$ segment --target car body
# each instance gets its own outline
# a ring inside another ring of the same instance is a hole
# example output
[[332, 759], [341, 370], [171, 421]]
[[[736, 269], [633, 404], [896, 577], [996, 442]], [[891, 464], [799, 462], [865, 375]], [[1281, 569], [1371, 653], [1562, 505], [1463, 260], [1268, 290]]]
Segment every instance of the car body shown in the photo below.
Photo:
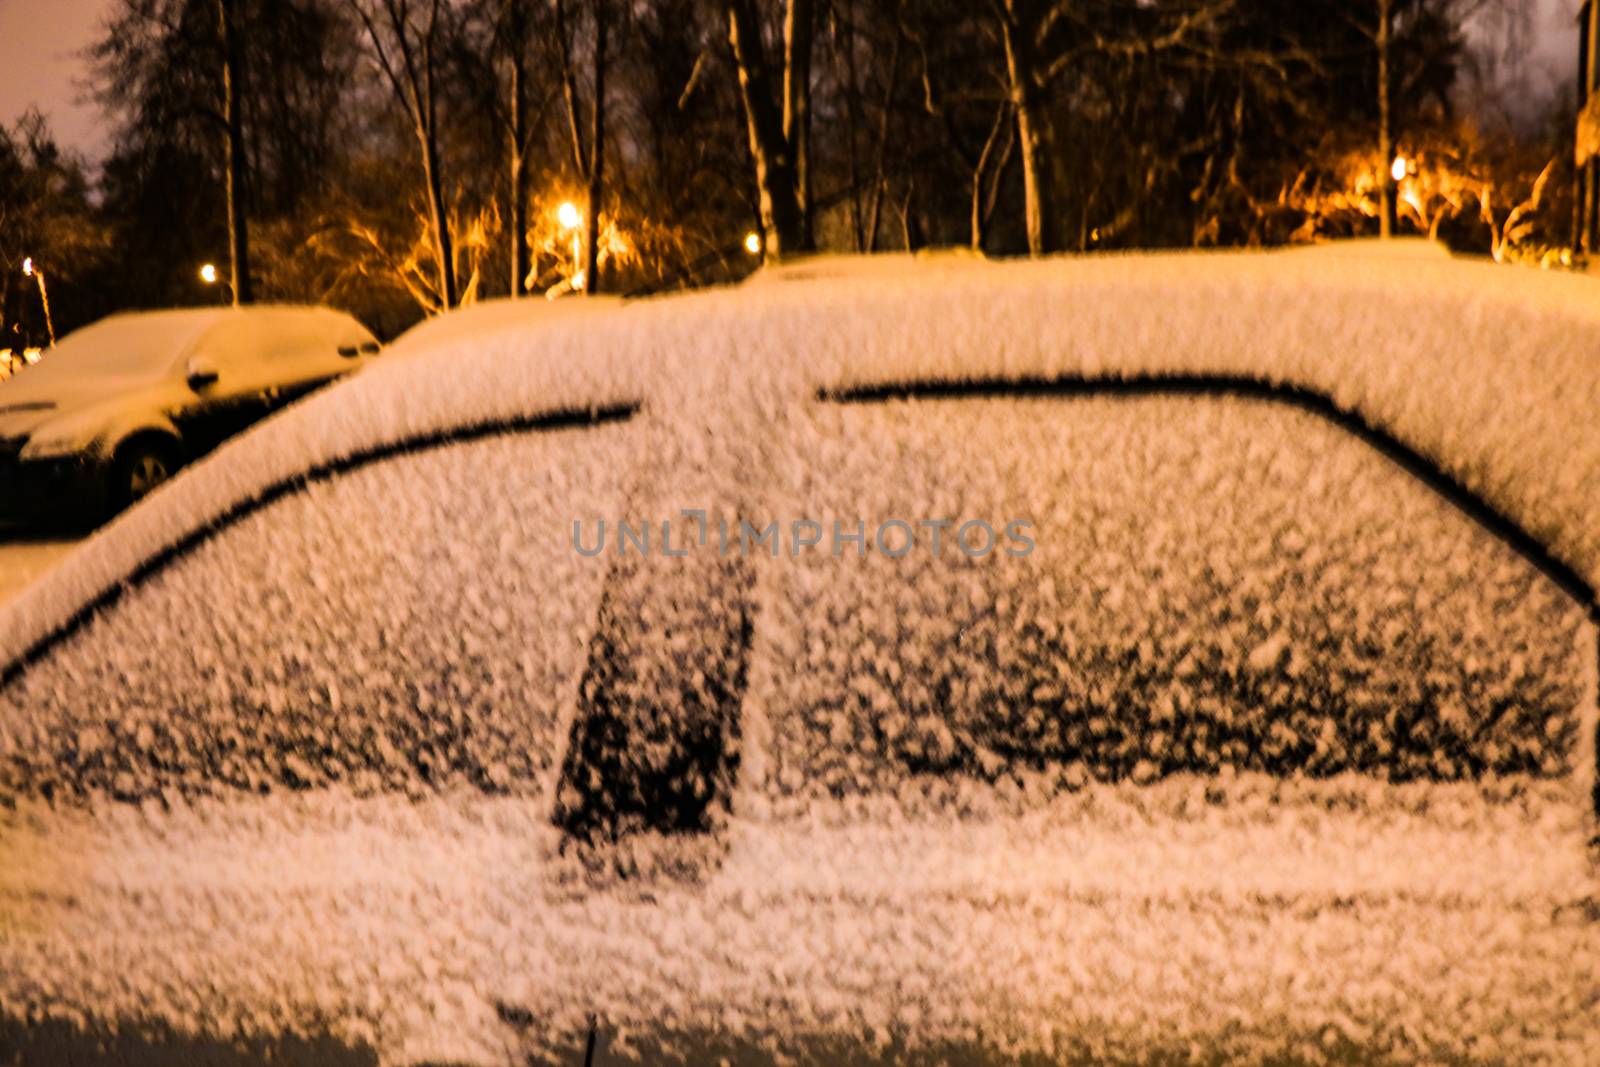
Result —
[[350, 316], [324, 308], [263, 306], [244, 309], [217, 308], [117, 314], [70, 334], [27, 371], [0, 386], [0, 511], [10, 518], [99, 517], [138, 499], [179, 467], [274, 410], [356, 368], [378, 348], [371, 334]]
[[786, 284], [642, 302], [377, 366], [227, 445], [105, 531], [0, 614], [0, 1047], [27, 1062], [100, 1057], [418, 1063], [628, 1062], [1581, 1063], [1596, 1059], [1595, 761], [1600, 443], [1593, 426], [1600, 314], [1588, 280], [1362, 251], [1100, 257], [1028, 264], [857, 262]]

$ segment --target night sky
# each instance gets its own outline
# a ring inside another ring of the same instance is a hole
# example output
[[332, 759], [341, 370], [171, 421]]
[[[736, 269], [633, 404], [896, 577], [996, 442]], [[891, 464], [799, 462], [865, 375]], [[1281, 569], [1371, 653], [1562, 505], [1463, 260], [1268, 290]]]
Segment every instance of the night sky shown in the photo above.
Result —
[[36, 105], [47, 114], [60, 142], [95, 161], [104, 154], [108, 132], [94, 103], [79, 101], [85, 91], [79, 83], [88, 75], [88, 63], [76, 54], [94, 41], [106, 12], [112, 8], [112, 0], [0, 0], [0, 122], [11, 123], [30, 105]]
[[[60, 142], [95, 162], [104, 154], [108, 132], [94, 104], [82, 100], [89, 65], [77, 54], [95, 39], [99, 24], [114, 0], [0, 0], [0, 122], [12, 122], [29, 104], [36, 104], [48, 115]], [[1554, 86], [1567, 84], [1573, 76], [1576, 52], [1575, 13], [1580, 0], [1531, 0], [1539, 7], [1527, 65], [1525, 92], [1540, 97]]]

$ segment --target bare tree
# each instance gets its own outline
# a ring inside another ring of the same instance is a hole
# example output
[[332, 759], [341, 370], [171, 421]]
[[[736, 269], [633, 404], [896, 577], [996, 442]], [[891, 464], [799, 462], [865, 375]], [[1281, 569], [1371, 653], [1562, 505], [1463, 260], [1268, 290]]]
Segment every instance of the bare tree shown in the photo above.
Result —
[[43, 114], [30, 108], [11, 128], [0, 122], [0, 349], [28, 343], [18, 324], [24, 307], [38, 311], [45, 295], [35, 278], [23, 276], [22, 263], [33, 258], [36, 272], [49, 272], [52, 286], [65, 281], [69, 320], [73, 314], [72, 289], [102, 257], [111, 237], [90, 200], [91, 189], [80, 161], [57, 147]]
[[244, 92], [243, 55], [235, 19], [235, 0], [217, 0], [219, 33], [221, 42], [223, 111], [226, 130], [226, 186], [232, 297], [234, 305], [251, 304], [253, 297], [250, 270], [248, 227], [245, 197], [245, 157], [241, 99]]
[[529, 121], [527, 60], [529, 17], [527, 0], [501, 0], [501, 43], [508, 69], [505, 124], [508, 179], [509, 295], [515, 299], [525, 294], [530, 267], [530, 258], [527, 234], [528, 227], [526, 162], [532, 138], [532, 125]]
[[[1463, 29], [1478, 19], [1491, 19], [1500, 31], [1513, 34], [1529, 16], [1515, 0], [1375, 0], [1375, 10], [1370, 17], [1353, 11], [1345, 16], [1371, 43], [1376, 63], [1375, 92], [1377, 120], [1376, 142], [1378, 206], [1380, 237], [1390, 238], [1398, 224], [1398, 181], [1392, 170], [1398, 153], [1396, 100], [1409, 103], [1408, 118], [1415, 119], [1416, 80], [1428, 73], [1441, 56], [1447, 56], [1453, 70], [1458, 61]], [[1493, 66], [1494, 56], [1490, 52], [1464, 64], [1466, 73], [1483, 63]], [[1440, 98], [1440, 110], [1449, 113], [1452, 104]]]
[[379, 68], [407, 114], [419, 147], [438, 283], [444, 310], [457, 306], [459, 301], [449, 209], [445, 193], [438, 123], [438, 77], [440, 42], [446, 5], [444, 0], [347, 0], [364, 27]]
[[[762, 21], [754, 0], [725, 0], [730, 42], [737, 67], [746, 117], [751, 154], [754, 159], [766, 255], [778, 258], [814, 248], [811, 212], [810, 171], [810, 120], [812, 55], [815, 32], [814, 0], [786, 0], [783, 68], [775, 73], [762, 30]], [[775, 83], [781, 86], [781, 98], [775, 91]]]
[[577, 28], [566, 0], [554, 0], [555, 30], [562, 71], [562, 82], [574, 163], [579, 179], [586, 189], [586, 209], [584, 215], [584, 292], [588, 295], [598, 294], [604, 285], [601, 275], [601, 217], [605, 187], [607, 78], [609, 33], [612, 13], [606, 0], [591, 0], [593, 31], [591, 65], [591, 88], [587, 133], [582, 117], [582, 103], [576, 62]]
[[1056, 157], [1051, 126], [1044, 110], [1044, 96], [1049, 81], [1035, 45], [1035, 19], [1028, 18], [1028, 0], [996, 0], [995, 10], [1001, 29], [1007, 75], [1021, 150], [1025, 197], [1025, 227], [1030, 255], [1038, 256], [1060, 249], [1060, 226], [1057, 218], [1053, 165]]
[[1396, 221], [1396, 183], [1391, 171], [1394, 154], [1393, 126], [1391, 108], [1391, 55], [1392, 13], [1391, 0], [1378, 0], [1375, 37], [1377, 52], [1378, 160], [1380, 237], [1388, 240], [1393, 234]]
[[[1223, 62], [1223, 53], [1208, 41], [1209, 34], [1232, 7], [1234, 0], [1192, 0], [1188, 3], [1126, 7], [1066, 3], [1055, 0], [990, 0], [1000, 31], [1006, 75], [1022, 160], [1025, 200], [1025, 224], [1029, 253], [1036, 256], [1061, 250], [1065, 246], [1056, 169], [1061, 160], [1049, 107], [1057, 83], [1077, 66], [1093, 58], [1146, 56], [1175, 50], [1203, 53], [1209, 61]], [[1121, 27], [1118, 33], [1107, 32], [1110, 25]]]

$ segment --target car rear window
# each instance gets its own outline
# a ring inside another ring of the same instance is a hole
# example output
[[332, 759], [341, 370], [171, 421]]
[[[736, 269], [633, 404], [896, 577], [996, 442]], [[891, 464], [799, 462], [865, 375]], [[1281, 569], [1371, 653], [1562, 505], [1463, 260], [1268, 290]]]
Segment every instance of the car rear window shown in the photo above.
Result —
[[[1574, 769], [1584, 661], [1582, 607], [1538, 567], [1366, 442], [1307, 409], [1266, 399], [1221, 395], [936, 399], [824, 405], [781, 508], [825, 527], [822, 546], [764, 562], [768, 591], [758, 654], [769, 666], [755, 695], [771, 734], [767, 789], [792, 798], [883, 789], [917, 776], [991, 781], [1038, 773], [1068, 789], [1093, 781], [1148, 782], [1182, 772], [1332, 775], [1350, 771], [1394, 781], [1566, 775]], [[834, 522], [867, 541], [834, 544]], [[939, 553], [931, 545], [936, 522], [945, 522]]]

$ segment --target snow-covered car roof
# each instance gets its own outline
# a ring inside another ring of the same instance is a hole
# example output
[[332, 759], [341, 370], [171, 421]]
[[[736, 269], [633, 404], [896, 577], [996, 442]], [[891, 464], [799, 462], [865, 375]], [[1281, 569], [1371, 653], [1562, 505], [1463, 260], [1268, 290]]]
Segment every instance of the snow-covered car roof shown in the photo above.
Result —
[[598, 295], [592, 297], [576, 296], [555, 299], [533, 296], [518, 299], [500, 298], [479, 301], [471, 305], [425, 319], [398, 337], [385, 350], [386, 356], [437, 351], [457, 343], [481, 343], [497, 333], [532, 327], [566, 316], [592, 313], [598, 310], [613, 310], [623, 303], [622, 296]]
[[1445, 258], [1411, 241], [1390, 249], [1367, 243], [1287, 251], [1102, 255], [999, 264], [960, 256], [813, 261], [792, 269], [789, 284], [766, 284], [631, 302], [626, 310], [550, 316], [517, 333], [496, 328], [405, 360], [385, 361], [234, 441], [108, 529], [0, 615], [0, 658], [14, 658], [158, 551], [278, 483], [358, 454], [471, 426], [647, 404], [684, 411], [735, 403], [773, 412], [819, 390], [845, 392], [919, 383], [1076, 381], [1192, 377], [1253, 381], [1318, 395], [1419, 454], [1534, 540], [1592, 591], [1600, 583], [1600, 290], [1591, 278]]
[[[211, 307], [121, 312], [101, 319], [63, 337], [26, 376], [18, 375], [8, 382], [17, 392], [23, 384], [31, 392], [59, 381], [69, 381], [86, 373], [97, 376], [116, 376], [125, 370], [136, 374], [165, 373], [175, 366], [177, 360], [205, 343], [220, 326], [247, 323], [252, 340], [259, 345], [270, 345], [278, 332], [291, 328], [296, 339], [302, 338], [306, 326], [314, 324], [319, 332], [342, 343], [370, 340], [372, 335], [349, 314], [322, 307], [267, 304], [244, 307]], [[6, 393], [0, 391], [0, 408], [4, 408]]]

